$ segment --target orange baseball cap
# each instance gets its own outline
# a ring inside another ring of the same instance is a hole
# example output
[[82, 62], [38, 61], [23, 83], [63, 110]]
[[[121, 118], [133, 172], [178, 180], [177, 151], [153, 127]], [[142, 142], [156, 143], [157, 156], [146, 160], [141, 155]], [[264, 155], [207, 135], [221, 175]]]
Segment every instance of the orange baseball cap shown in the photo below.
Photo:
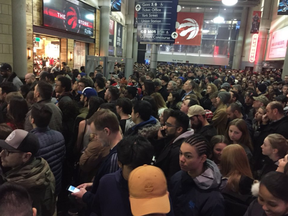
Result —
[[167, 182], [164, 174], [162, 170], [157, 167], [149, 165], [143, 165], [133, 170], [130, 175], [128, 181], [130, 197], [129, 196], [130, 201], [132, 214], [135, 216], [141, 216], [156, 213], [165, 214], [170, 212], [170, 208], [169, 193], [167, 190]]

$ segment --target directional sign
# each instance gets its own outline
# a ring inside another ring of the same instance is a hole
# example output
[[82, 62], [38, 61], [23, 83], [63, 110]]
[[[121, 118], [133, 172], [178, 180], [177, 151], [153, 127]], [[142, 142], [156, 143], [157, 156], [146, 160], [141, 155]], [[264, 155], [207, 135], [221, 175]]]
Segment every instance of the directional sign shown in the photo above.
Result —
[[158, 44], [167, 43], [174, 43], [175, 39], [178, 35], [173, 34], [175, 31], [175, 25], [177, 18], [177, 10], [178, 0], [137, 0], [136, 3], [135, 9], [137, 12], [137, 24], [138, 22], [137, 31], [137, 38], [138, 42], [147, 43], [160, 43]]

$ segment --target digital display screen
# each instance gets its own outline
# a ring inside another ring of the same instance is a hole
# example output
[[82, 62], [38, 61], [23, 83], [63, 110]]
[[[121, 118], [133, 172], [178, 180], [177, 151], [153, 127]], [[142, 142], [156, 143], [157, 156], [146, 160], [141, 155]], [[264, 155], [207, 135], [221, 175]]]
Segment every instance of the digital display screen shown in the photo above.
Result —
[[95, 13], [95, 8], [80, 2], [76, 0], [71, 1], [65, 0], [43, 0], [43, 25], [46, 26], [63, 30], [88, 36], [93, 36], [94, 19]]
[[111, 11], [116, 12], [122, 11], [121, 10], [121, 1], [123, 0], [111, 0]]

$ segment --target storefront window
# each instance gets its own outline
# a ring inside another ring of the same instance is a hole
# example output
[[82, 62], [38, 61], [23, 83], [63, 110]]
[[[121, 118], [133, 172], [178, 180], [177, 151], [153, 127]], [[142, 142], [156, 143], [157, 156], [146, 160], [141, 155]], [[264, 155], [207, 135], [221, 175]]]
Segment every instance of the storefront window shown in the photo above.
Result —
[[56, 62], [59, 62], [60, 54], [60, 39], [43, 35], [34, 35], [34, 42], [33, 40], [34, 45], [33, 49], [34, 57], [34, 74], [39, 75], [42, 70], [46, 68], [51, 67], [50, 68], [54, 66]]
[[80, 70], [80, 67], [85, 65], [86, 49], [86, 43], [80, 42], [75, 41], [74, 48], [74, 69], [76, 69]]

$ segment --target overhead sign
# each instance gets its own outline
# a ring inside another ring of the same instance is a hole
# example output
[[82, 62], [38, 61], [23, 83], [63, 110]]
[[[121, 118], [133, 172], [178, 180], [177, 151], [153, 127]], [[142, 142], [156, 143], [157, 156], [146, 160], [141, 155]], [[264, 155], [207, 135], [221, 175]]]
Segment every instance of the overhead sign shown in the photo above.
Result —
[[149, 43], [160, 43], [158, 44], [167, 43], [174, 43], [174, 38], [176, 37], [175, 32], [175, 27], [177, 16], [177, 10], [178, 0], [165, 0], [167, 1], [159, 0], [148, 1], [146, 0], [137, 0], [136, 3], [135, 9], [137, 12], [137, 24], [138, 22], [137, 31], [137, 38], [138, 42]]
[[259, 11], [253, 11], [252, 23], [250, 33], [256, 34], [254, 33], [259, 33], [260, 24], [261, 18], [261, 13], [263, 12]]
[[111, 0], [111, 11], [114, 12], [120, 12], [121, 10], [121, 1], [123, 0]]
[[250, 52], [249, 57], [249, 61], [250, 63], [254, 63], [256, 58], [257, 47], [258, 43], [258, 34], [254, 34], [252, 37]]
[[178, 36], [175, 41], [175, 44], [184, 45], [188, 45], [199, 46], [201, 45], [201, 41], [202, 29], [204, 18], [204, 14], [202, 13], [193, 13], [179, 12], [178, 14], [177, 21], [179, 24], [176, 31], [178, 35]]
[[281, 58], [285, 58], [287, 49], [288, 33], [288, 27], [281, 29], [276, 31], [272, 33], [272, 36], [270, 40], [270, 45], [268, 51], [269, 49], [269, 56], [268, 54], [269, 59]]
[[94, 19], [95, 12], [95, 8], [80, 2], [78, 2], [78, 5], [72, 3], [68, 1], [62, 0], [51, 0], [47, 1], [43, 0], [43, 22], [44, 26], [48, 26], [54, 28], [60, 29], [66, 31], [82, 34], [88, 36], [93, 36]]
[[116, 47], [122, 47], [122, 41], [123, 27], [121, 24], [117, 23], [117, 27], [116, 40]]
[[276, 14], [281, 15], [288, 15], [288, 4], [287, 0], [280, 0], [279, 3], [278, 9], [278, 13]]
[[114, 21], [110, 19], [109, 24], [109, 46], [114, 46]]

